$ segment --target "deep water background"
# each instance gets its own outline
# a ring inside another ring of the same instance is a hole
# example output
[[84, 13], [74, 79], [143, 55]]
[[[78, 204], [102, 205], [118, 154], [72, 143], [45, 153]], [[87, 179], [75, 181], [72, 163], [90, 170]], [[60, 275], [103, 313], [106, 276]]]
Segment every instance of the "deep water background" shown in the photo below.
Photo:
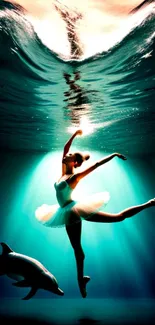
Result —
[[[92, 276], [88, 287], [88, 300], [77, 308], [71, 304], [81, 299], [76, 278], [76, 271], [74, 255], [64, 228], [47, 228], [38, 223], [34, 216], [35, 208], [43, 203], [56, 204], [53, 182], [60, 176], [62, 147], [70, 135], [70, 126], [73, 130], [81, 125], [81, 121], [92, 127], [92, 134], [76, 139], [72, 149], [88, 150], [91, 154], [91, 163], [113, 152], [121, 152], [127, 156], [127, 161], [122, 161], [116, 158], [81, 181], [77, 194], [86, 195], [105, 190], [109, 190], [111, 198], [105, 210], [109, 212], [117, 212], [130, 206], [143, 203], [155, 196], [154, 178], [155, 160], [155, 115], [154, 111], [155, 95], [155, 71], [154, 14], [152, 13], [120, 43], [106, 53], [98, 54], [94, 57], [82, 62], [64, 61], [43, 45], [21, 8], [14, 6], [8, 2], [0, 1], [0, 205], [1, 209], [0, 226], [0, 241], [6, 242], [17, 252], [32, 256], [44, 264], [56, 277], [60, 287], [66, 293], [63, 298], [42, 290], [38, 291], [33, 302], [25, 307], [19, 303], [18, 316], [29, 315], [29, 309], [39, 315], [42, 303], [49, 316], [44, 298], [54, 301], [58, 313], [60, 306], [66, 310], [63, 315], [70, 315], [65, 303], [68, 298], [75, 319], [81, 324], [88, 322], [97, 323], [103, 317], [102, 312], [109, 310], [108, 316], [104, 318], [104, 325], [111, 316], [113, 308], [120, 299], [126, 302], [151, 299], [152, 303], [138, 307], [139, 314], [145, 321], [153, 308], [155, 295], [154, 222], [155, 208], [144, 211], [132, 218], [116, 224], [100, 224], [83, 221], [82, 242], [86, 257], [85, 262], [85, 274]], [[8, 310], [8, 317], [13, 315], [13, 307], [29, 290], [11, 286], [12, 280], [5, 276], [0, 276], [0, 282], [1, 314]], [[130, 308], [126, 309], [121, 304], [118, 308], [131, 325], [135, 320], [128, 317]], [[109, 309], [104, 309], [106, 299], [112, 299]], [[94, 301], [94, 315], [89, 319], [89, 312], [93, 310], [91, 301]], [[116, 323], [124, 320], [113, 316]], [[62, 316], [61, 321], [67, 320], [67, 316]], [[97, 321], [95, 315], [100, 315]]]
[[[41, 261], [57, 278], [60, 286], [64, 290], [66, 298], [80, 297], [76, 279], [76, 270], [73, 252], [64, 228], [47, 228], [39, 224], [34, 217], [34, 211], [39, 204], [46, 203], [56, 203], [53, 184], [57, 175], [52, 172], [60, 154], [55, 155], [51, 153], [46, 156], [40, 155], [13, 153], [5, 153], [1, 159], [2, 166], [1, 171], [1, 182], [0, 186], [1, 194], [1, 221], [0, 225], [1, 233], [1, 241], [7, 242], [15, 251], [31, 256]], [[88, 287], [89, 298], [154, 298], [155, 287], [154, 272], [154, 213], [154, 208], [143, 212], [131, 219], [113, 224], [97, 224], [83, 221], [83, 231], [82, 242], [86, 256], [85, 269], [92, 279]], [[131, 162], [112, 162], [88, 177], [86, 186], [82, 180], [79, 189], [80, 194], [87, 195], [103, 190], [103, 187], [110, 192], [111, 198], [105, 211], [117, 212], [129, 206], [142, 203], [149, 199], [153, 196], [154, 186], [152, 178], [155, 161], [139, 161], [138, 159]], [[29, 290], [11, 287], [12, 280], [4, 276], [1, 280], [2, 289], [0, 293], [1, 297], [21, 297]], [[56, 299], [55, 295], [41, 290], [37, 292], [37, 297], [52, 298]], [[101, 157], [100, 153], [93, 152], [97, 159]]]

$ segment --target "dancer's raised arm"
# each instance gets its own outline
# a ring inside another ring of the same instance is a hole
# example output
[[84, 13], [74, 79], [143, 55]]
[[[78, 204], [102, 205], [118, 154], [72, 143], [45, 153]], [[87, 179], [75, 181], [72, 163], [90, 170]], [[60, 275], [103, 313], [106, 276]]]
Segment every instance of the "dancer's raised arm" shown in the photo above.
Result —
[[77, 182], [84, 177], [93, 171], [100, 166], [106, 163], [115, 157], [117, 157], [123, 160], [124, 160], [128, 159], [123, 155], [118, 153], [114, 153], [104, 158], [99, 161], [96, 162], [96, 163], [85, 170], [79, 173], [78, 173], [75, 175], [76, 179]]
[[63, 162], [63, 159], [69, 151], [69, 150], [74, 139], [77, 135], [82, 135], [82, 129], [81, 131], [80, 129], [76, 131], [66, 143], [64, 147], [62, 159], [62, 175], [64, 175], [66, 171], [66, 166]]

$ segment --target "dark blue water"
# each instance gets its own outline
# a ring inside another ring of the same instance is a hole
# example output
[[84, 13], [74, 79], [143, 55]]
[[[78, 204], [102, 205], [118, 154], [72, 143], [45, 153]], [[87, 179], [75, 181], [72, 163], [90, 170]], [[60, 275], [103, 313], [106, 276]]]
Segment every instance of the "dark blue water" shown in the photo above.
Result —
[[49, 299], [35, 299], [29, 302], [22, 302], [15, 299], [8, 299], [6, 302], [5, 298], [1, 303], [0, 310], [2, 314], [1, 323], [4, 324], [10, 320], [10, 313], [12, 317], [11, 320], [16, 322], [16, 324], [44, 324], [48, 325], [51, 324], [55, 325], [59, 324], [68, 325], [78, 324], [109, 325], [118, 324], [122, 325], [127, 324], [141, 325], [148, 324], [153, 325], [155, 320], [154, 309], [154, 305], [153, 301], [147, 300], [131, 300], [127, 301], [117, 300], [89, 299], [86, 301], [81, 301], [78, 299], [67, 299], [62, 303], [60, 304], [56, 301]]
[[[37, 206], [43, 203], [55, 204], [56, 200], [53, 185], [56, 178], [60, 176], [58, 161], [60, 162], [63, 145], [73, 130], [83, 125], [89, 130], [89, 135], [75, 141], [78, 148], [90, 151], [94, 159], [100, 159], [104, 155], [117, 151], [127, 155], [127, 162], [113, 161], [103, 169], [90, 176], [87, 181], [80, 184], [79, 190], [82, 196], [106, 189], [110, 192], [111, 199], [106, 209], [107, 212], [117, 212], [132, 205], [140, 204], [155, 196], [154, 186], [155, 150], [155, 115], [154, 111], [155, 95], [155, 35], [154, 30], [155, 18], [154, 11], [150, 10], [144, 20], [121, 41], [107, 51], [81, 61], [69, 59], [65, 61], [57, 54], [43, 44], [27, 17], [23, 8], [1, 1], [0, 6], [0, 151], [1, 156], [0, 175], [0, 204], [1, 208], [0, 229], [0, 240], [8, 243], [15, 251], [26, 254], [38, 259], [54, 274], [65, 293], [63, 298], [41, 290], [37, 292], [36, 299], [29, 302], [21, 302], [20, 299], [28, 292], [27, 288], [16, 288], [11, 286], [12, 280], [3, 275], [0, 279], [0, 313], [4, 324], [9, 316], [20, 323], [24, 318], [28, 321], [85, 324], [141, 324], [153, 324], [154, 314], [155, 283], [154, 278], [155, 269], [154, 256], [154, 209], [145, 211], [133, 218], [116, 224], [98, 224], [83, 222], [82, 242], [86, 256], [85, 267], [91, 279], [88, 289], [88, 300], [82, 300], [78, 289], [74, 256], [64, 229], [48, 229], [39, 224], [34, 217], [34, 212]], [[54, 311], [50, 309], [54, 302]]]

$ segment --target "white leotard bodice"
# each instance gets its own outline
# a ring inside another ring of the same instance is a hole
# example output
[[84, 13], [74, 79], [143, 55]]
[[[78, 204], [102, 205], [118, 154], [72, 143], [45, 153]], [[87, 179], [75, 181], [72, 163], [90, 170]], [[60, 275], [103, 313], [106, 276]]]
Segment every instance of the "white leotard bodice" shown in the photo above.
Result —
[[57, 200], [60, 206], [63, 207], [72, 201], [73, 201], [71, 197], [73, 189], [70, 187], [68, 183], [64, 180], [59, 183], [55, 183], [54, 186], [55, 187]]

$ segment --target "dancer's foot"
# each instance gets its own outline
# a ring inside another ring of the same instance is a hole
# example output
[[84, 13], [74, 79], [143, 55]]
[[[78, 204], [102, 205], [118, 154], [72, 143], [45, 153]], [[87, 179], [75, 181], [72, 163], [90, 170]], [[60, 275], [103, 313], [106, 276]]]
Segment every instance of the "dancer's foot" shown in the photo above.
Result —
[[86, 298], [87, 294], [86, 288], [86, 284], [90, 281], [90, 277], [88, 276], [84, 276], [82, 280], [83, 281], [79, 281], [79, 286], [81, 294], [83, 298]]
[[148, 202], [151, 206], [155, 206], [155, 198], [148, 201]]

